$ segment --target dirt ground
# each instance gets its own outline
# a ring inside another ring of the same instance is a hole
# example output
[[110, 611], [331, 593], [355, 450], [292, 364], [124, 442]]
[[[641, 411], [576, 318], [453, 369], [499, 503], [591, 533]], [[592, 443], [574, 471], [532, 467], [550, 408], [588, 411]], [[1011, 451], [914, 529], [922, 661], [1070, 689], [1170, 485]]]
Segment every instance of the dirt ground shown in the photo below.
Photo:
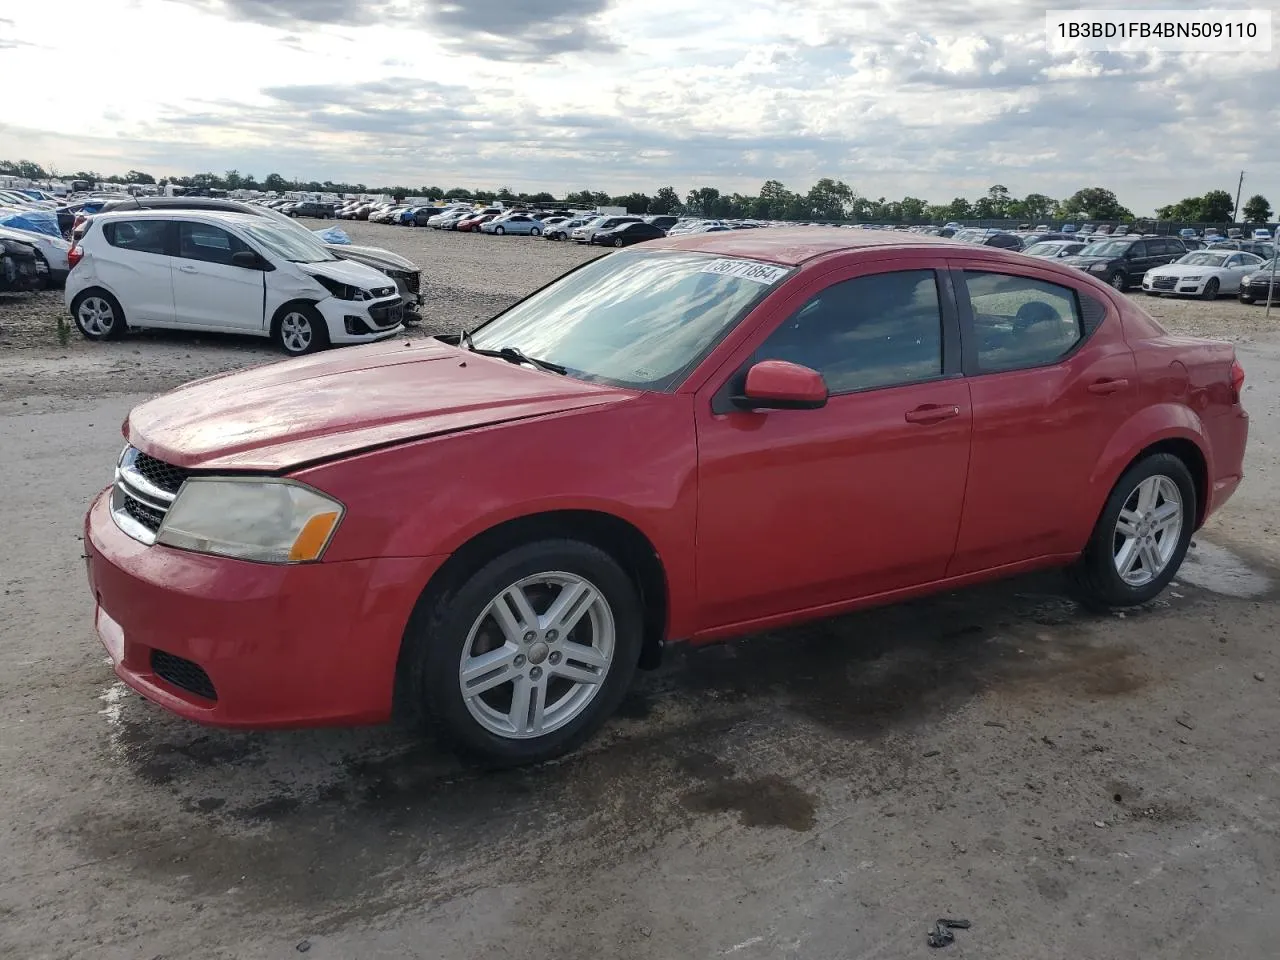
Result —
[[[168, 716], [116, 683], [93, 632], [78, 537], [86, 504], [109, 479], [123, 417], [140, 399], [197, 375], [277, 359], [270, 345], [250, 340], [148, 334], [105, 345], [58, 339], [59, 296], [0, 299], [0, 485], [8, 505], [0, 585], [0, 957], [102, 960], [474, 958], [900, 958], [930, 956], [925, 930], [939, 916], [972, 921], [939, 956], [1008, 960], [1275, 956], [1280, 888], [1280, 657], [1275, 646], [1280, 550], [1274, 492], [1280, 475], [1280, 342], [1255, 306], [1142, 300], [1170, 328], [1233, 339], [1248, 373], [1246, 403], [1253, 417], [1245, 486], [1201, 534], [1175, 585], [1149, 607], [1120, 616], [1087, 615], [1063, 597], [1057, 575], [1031, 577], [672, 656], [660, 671], [642, 676], [618, 719], [583, 752], [550, 766], [498, 775], [473, 771], [395, 728], [240, 734], [203, 729]], [[470, 324], [578, 262], [587, 252], [561, 244], [354, 224], [353, 238], [406, 252], [425, 267], [430, 302], [417, 336]]]

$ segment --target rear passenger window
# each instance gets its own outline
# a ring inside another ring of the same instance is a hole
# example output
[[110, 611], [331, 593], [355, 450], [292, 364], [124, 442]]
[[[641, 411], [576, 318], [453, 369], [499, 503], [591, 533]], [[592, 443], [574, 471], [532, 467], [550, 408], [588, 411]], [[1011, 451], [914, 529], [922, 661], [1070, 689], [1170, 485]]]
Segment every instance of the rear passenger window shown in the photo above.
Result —
[[136, 221], [116, 221], [103, 224], [103, 235], [109, 244], [118, 248], [163, 255], [169, 254], [167, 242], [169, 222], [160, 220], [138, 220]]
[[837, 283], [818, 293], [774, 331], [757, 352], [754, 360], [780, 359], [807, 366], [822, 374], [832, 395], [872, 388], [917, 382], [941, 376], [943, 364], [940, 302], [934, 270], [917, 270], [870, 275]]
[[1083, 337], [1079, 305], [1074, 290], [1036, 279], [990, 272], [966, 272], [964, 276], [974, 318], [978, 366], [984, 373], [1038, 366], [1054, 362], [1070, 352]]
[[233, 265], [232, 257], [234, 253], [249, 250], [247, 245], [223, 229], [206, 224], [190, 222], [179, 222], [179, 254], [181, 258], [227, 265]]

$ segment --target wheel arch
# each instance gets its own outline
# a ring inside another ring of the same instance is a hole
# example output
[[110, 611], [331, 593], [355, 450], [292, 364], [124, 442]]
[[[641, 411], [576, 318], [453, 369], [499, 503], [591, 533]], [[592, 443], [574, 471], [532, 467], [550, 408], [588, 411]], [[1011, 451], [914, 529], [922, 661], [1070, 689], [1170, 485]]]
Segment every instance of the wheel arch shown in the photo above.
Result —
[[1168, 453], [1178, 457], [1188, 468], [1195, 484], [1197, 503], [1194, 529], [1198, 529], [1206, 519], [1211, 476], [1209, 447], [1203, 424], [1190, 408], [1177, 404], [1158, 404], [1140, 411], [1118, 431], [1099, 460], [1091, 481], [1094, 491], [1091, 514], [1093, 521], [1099, 516], [1108, 497], [1121, 476], [1137, 462], [1155, 453]]
[[[579, 509], [543, 510], [504, 520], [474, 534], [454, 551], [424, 587], [415, 606], [415, 613], [456, 589], [493, 557], [518, 546], [544, 539], [573, 539], [585, 542], [604, 550], [620, 564], [636, 586], [644, 613], [643, 640], [639, 664], [644, 670], [658, 666], [666, 636], [669, 610], [669, 591], [666, 570], [652, 540], [632, 523], [614, 514], [599, 510]], [[402, 640], [396, 671], [396, 712], [401, 715], [412, 709], [406, 654], [409, 645]]]

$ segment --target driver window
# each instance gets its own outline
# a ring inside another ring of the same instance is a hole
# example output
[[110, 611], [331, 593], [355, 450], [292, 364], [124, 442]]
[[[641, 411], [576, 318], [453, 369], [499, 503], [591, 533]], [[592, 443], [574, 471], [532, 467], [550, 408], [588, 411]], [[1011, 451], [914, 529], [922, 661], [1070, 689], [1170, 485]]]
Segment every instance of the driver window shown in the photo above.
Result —
[[756, 353], [754, 360], [784, 360], [810, 367], [823, 375], [831, 395], [929, 380], [942, 375], [942, 345], [940, 301], [934, 270], [913, 270], [865, 276], [837, 283], [820, 292], [780, 325]]
[[965, 272], [965, 281], [972, 309], [978, 364], [983, 372], [1005, 371], [1053, 363], [1071, 351], [1084, 336], [1076, 295], [1071, 289], [1036, 279], [990, 272]]

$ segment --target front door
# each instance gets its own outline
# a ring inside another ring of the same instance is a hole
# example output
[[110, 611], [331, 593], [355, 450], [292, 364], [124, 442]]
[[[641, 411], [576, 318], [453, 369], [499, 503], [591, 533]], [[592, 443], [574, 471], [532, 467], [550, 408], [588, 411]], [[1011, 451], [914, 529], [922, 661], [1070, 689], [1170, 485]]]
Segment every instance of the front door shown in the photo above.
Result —
[[[954, 548], [963, 502], [969, 455], [971, 415], [967, 384], [959, 377], [957, 332], [946, 282], [926, 259], [914, 268], [875, 273], [876, 263], [828, 275], [803, 294], [800, 306], [771, 331], [763, 330], [729, 368], [736, 372], [722, 384], [708, 383], [716, 397], [699, 396], [696, 416], [699, 453], [697, 580], [702, 630], [741, 624], [941, 579]], [[769, 359], [789, 360], [818, 370], [827, 382], [831, 398], [822, 409], [751, 411], [724, 407], [724, 398], [751, 363]]]
[[178, 255], [174, 260], [173, 287], [177, 324], [207, 329], [258, 333], [264, 329], [264, 272], [235, 265], [231, 258], [237, 252], [250, 250], [245, 243], [221, 227], [195, 221], [178, 221]]

